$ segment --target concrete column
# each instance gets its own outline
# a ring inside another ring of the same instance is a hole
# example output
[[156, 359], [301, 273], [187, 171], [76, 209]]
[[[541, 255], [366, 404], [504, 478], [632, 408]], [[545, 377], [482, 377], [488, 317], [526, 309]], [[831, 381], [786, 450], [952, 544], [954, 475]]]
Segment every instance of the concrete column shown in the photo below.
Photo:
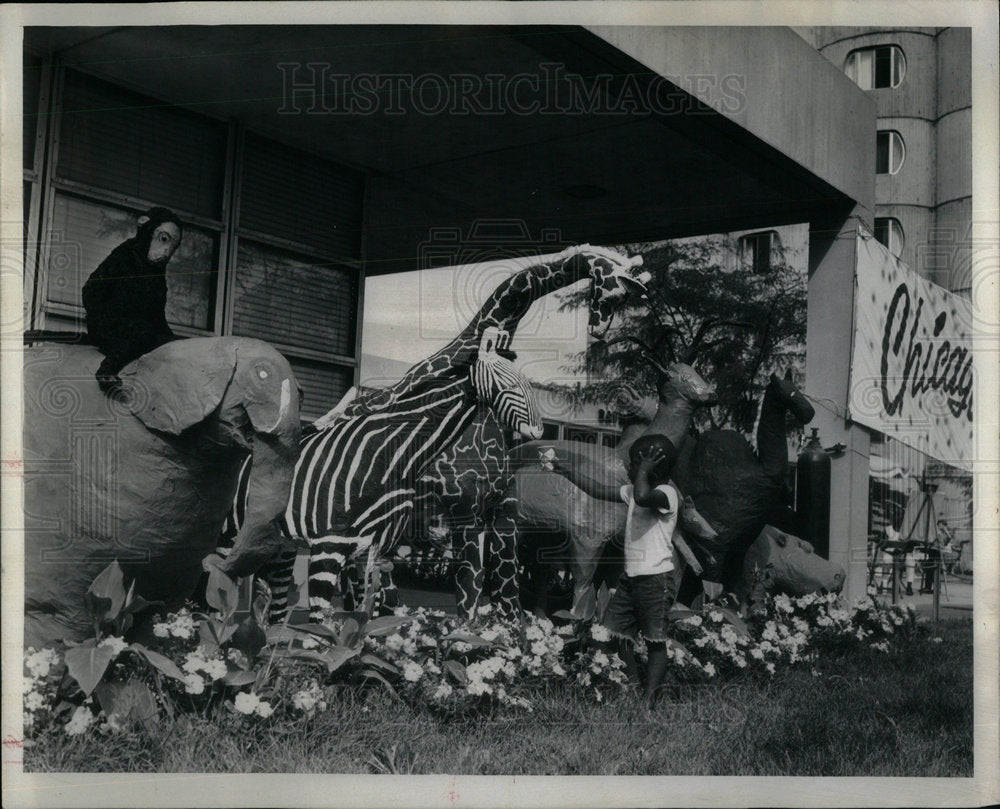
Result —
[[847, 573], [844, 593], [850, 601], [866, 593], [869, 454], [869, 434], [865, 429], [846, 421], [852, 343], [856, 229], [859, 218], [871, 226], [871, 211], [859, 205], [849, 211], [813, 219], [810, 224], [806, 383], [805, 390], [816, 410], [816, 417], [809, 426], [818, 428], [823, 445], [827, 447], [840, 442], [847, 447], [843, 454], [832, 458], [831, 481], [830, 559], [843, 565]]

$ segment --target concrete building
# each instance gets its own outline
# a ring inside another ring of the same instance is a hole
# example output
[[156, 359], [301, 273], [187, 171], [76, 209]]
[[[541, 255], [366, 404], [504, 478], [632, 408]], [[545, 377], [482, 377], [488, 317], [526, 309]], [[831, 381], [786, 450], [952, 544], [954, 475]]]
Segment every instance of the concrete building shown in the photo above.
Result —
[[932, 28], [922, 29], [827, 27], [799, 30], [832, 64], [845, 71], [875, 102], [877, 111], [875, 213], [875, 235], [910, 267], [929, 280], [950, 290], [968, 294], [971, 282], [969, 247], [972, 219], [972, 185], [971, 28]]
[[[798, 31], [874, 100], [877, 110], [875, 212], [875, 234], [884, 245], [924, 278], [959, 294], [969, 295], [971, 282], [972, 171], [971, 28], [930, 28], [922, 29], [827, 27], [803, 29]], [[885, 468], [904, 470], [902, 478], [891, 483], [900, 498], [924, 478], [940, 486], [942, 494], [938, 509], [959, 542], [968, 543], [963, 556], [963, 567], [971, 567], [972, 513], [970, 474], [936, 461], [894, 440], [873, 432], [871, 437], [872, 495], [870, 526], [874, 537], [880, 535], [889, 521], [889, 494], [883, 481]]]
[[361, 303], [367, 276], [417, 269], [442, 234], [468, 233], [475, 223], [518, 216], [530, 233], [552, 234], [551, 251], [572, 243], [616, 244], [807, 224], [809, 234], [808, 391], [821, 405], [816, 421], [826, 444], [846, 444], [833, 466], [831, 556], [849, 568], [848, 593], [864, 592], [869, 433], [846, 420], [857, 222], [873, 226], [875, 210], [876, 102], [791, 29], [774, 27], [388, 26], [194, 26], [26, 29], [25, 36], [25, 294], [29, 329], [81, 329], [80, 287], [93, 268], [130, 230], [135, 214], [153, 203], [173, 207], [187, 222], [184, 251], [171, 261], [169, 319], [182, 334], [240, 334], [268, 339], [289, 356], [307, 394], [306, 418], [324, 413], [359, 376]]

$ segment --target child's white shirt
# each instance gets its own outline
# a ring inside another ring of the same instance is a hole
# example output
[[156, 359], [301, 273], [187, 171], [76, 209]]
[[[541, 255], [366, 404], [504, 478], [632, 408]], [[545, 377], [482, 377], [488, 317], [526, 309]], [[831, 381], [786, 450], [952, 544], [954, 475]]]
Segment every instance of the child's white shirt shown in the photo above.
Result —
[[669, 509], [638, 506], [634, 500], [634, 488], [632, 484], [622, 485], [620, 492], [622, 499], [628, 506], [624, 548], [625, 572], [627, 576], [652, 575], [673, 571], [673, 537], [677, 522], [679, 497], [675, 488], [667, 483], [655, 487], [666, 495], [670, 504]]

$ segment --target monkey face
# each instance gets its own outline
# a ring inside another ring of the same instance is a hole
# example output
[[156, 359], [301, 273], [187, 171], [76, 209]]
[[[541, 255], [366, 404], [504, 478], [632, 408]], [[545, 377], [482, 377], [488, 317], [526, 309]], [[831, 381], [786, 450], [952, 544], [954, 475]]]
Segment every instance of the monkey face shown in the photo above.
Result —
[[156, 265], [165, 265], [170, 259], [179, 245], [181, 240], [180, 230], [176, 224], [168, 221], [158, 225], [152, 236], [147, 256], [149, 262]]

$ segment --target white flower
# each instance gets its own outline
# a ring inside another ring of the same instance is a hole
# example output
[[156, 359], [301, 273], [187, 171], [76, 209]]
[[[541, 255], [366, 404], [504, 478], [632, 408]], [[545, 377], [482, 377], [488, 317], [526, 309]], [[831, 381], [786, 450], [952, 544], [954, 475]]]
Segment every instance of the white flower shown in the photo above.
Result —
[[528, 640], [535, 641], [540, 641], [544, 639], [544, 634], [540, 628], [536, 625], [529, 625], [525, 632], [525, 636]]
[[319, 644], [316, 638], [315, 638], [310, 635], [306, 635], [301, 641], [301, 645], [303, 649], [312, 649], [317, 648]]
[[598, 624], [593, 624], [591, 627], [591, 635], [594, 640], [599, 642], [610, 641], [611, 636], [608, 630], [605, 626]]
[[472, 680], [467, 687], [468, 692], [473, 695], [489, 694], [492, 693], [492, 686], [479, 680]]
[[190, 673], [184, 678], [186, 692], [197, 695], [203, 693], [205, 688], [205, 683], [202, 677], [196, 673]]
[[269, 717], [273, 712], [273, 708], [268, 701], [260, 700], [254, 709], [258, 716], [265, 718]]
[[30, 690], [25, 694], [24, 705], [25, 711], [30, 712], [37, 710], [43, 707], [46, 701], [40, 692], [34, 690]]
[[170, 633], [175, 637], [183, 639], [190, 639], [194, 631], [194, 622], [192, 616], [185, 611], [178, 613], [170, 624]]
[[168, 623], [154, 623], [153, 630], [154, 636], [162, 638], [166, 638], [170, 636], [170, 629]]
[[716, 670], [713, 663], [709, 662], [703, 666], [704, 672], [710, 677], [714, 677], [716, 674]]
[[444, 699], [451, 695], [453, 688], [447, 683], [441, 682], [434, 692], [433, 697], [438, 700]]
[[723, 614], [716, 610], [709, 611], [708, 617], [712, 622], [719, 623], [724, 620]]
[[598, 689], [595, 688], [595, 697], [597, 702], [601, 702], [603, 701], [603, 697], [601, 693]]
[[412, 661], [408, 661], [404, 664], [403, 671], [403, 675], [406, 680], [410, 682], [417, 682], [424, 674], [424, 670], [420, 665]]
[[206, 661], [199, 656], [200, 648], [198, 651], [190, 653], [186, 658], [184, 663], [182, 666], [183, 670], [189, 673], [195, 673], [205, 666]]
[[773, 662], [769, 662], [765, 665], [767, 669], [770, 674], [774, 674], [775, 670], [775, 665]]
[[750, 656], [756, 660], [763, 660], [764, 656], [764, 653], [762, 649], [758, 647], [756, 647], [749, 650]]
[[552, 667], [552, 672], [558, 676], [566, 676], [566, 671], [559, 663], [555, 663]]
[[216, 680], [224, 678], [228, 671], [226, 664], [220, 659], [214, 659], [210, 661], [206, 661], [206, 665], [204, 666], [204, 670], [212, 679]]
[[34, 678], [38, 679], [48, 676], [51, 666], [58, 662], [58, 655], [53, 649], [43, 649], [36, 652], [29, 648], [27, 651], [31, 653], [25, 658], [25, 664]]
[[248, 715], [254, 713], [260, 701], [256, 694], [245, 692], [238, 693], [234, 700], [234, 707], [239, 712]]
[[597, 664], [599, 667], [603, 667], [609, 665], [610, 661], [608, 657], [605, 653], [601, 651], [597, 651], [593, 656], [593, 662]]
[[682, 623], [695, 627], [701, 626], [703, 622], [701, 617], [697, 615], [692, 615], [682, 620]]
[[317, 702], [317, 698], [311, 690], [300, 690], [293, 695], [292, 700], [293, 707], [304, 712], [311, 712], [315, 707]]
[[70, 720], [65, 724], [64, 729], [67, 735], [72, 736], [82, 734], [89, 727], [93, 720], [93, 716], [89, 709], [83, 706], [79, 706], [75, 710]]
[[933, 637], [932, 639], [931, 637], [931, 642], [936, 643], [942, 643], [943, 639], [940, 637]]
[[397, 632], [386, 637], [384, 643], [387, 648], [393, 651], [399, 651], [403, 648], [404, 640], [402, 636]]
[[[422, 646], [431, 647], [437, 647], [438, 643], [436, 639], [430, 635], [426, 634], [422, 634], [419, 638], [419, 641]], [[492, 640], [492, 638], [487, 637], [485, 632], [481, 635], [488, 640]]]
[[544, 640], [535, 640], [531, 646], [531, 651], [533, 655], [542, 656], [548, 651], [547, 645], [545, 644]]

